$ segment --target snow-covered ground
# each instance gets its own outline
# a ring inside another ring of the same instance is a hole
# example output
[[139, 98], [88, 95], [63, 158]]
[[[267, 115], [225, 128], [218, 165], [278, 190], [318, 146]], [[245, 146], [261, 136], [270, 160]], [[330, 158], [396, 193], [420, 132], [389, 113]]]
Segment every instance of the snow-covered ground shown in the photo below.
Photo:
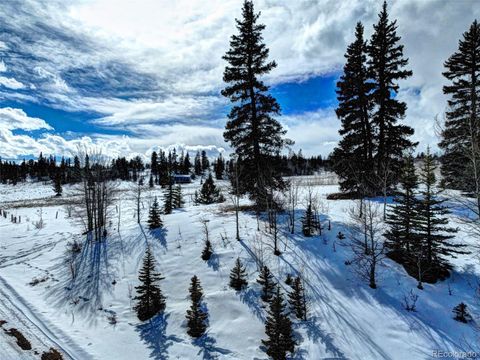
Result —
[[[38, 359], [40, 354], [51, 347], [58, 348], [68, 359], [267, 359], [261, 348], [266, 311], [259, 296], [256, 265], [252, 255], [259, 243], [271, 244], [270, 236], [261, 222], [258, 232], [255, 214], [242, 212], [240, 218], [241, 242], [235, 240], [235, 217], [228, 203], [195, 207], [191, 200], [198, 183], [184, 186], [186, 207], [162, 218], [166, 229], [161, 234], [151, 234], [146, 227], [148, 208], [156, 194], [161, 198], [162, 189], [147, 190], [143, 193], [141, 226], [137, 225], [135, 203], [129, 182], [120, 184], [116, 192], [117, 203], [112, 208], [109, 237], [106, 242], [85, 244], [77, 262], [76, 277], [73, 281], [66, 253], [66, 245], [75, 239], [82, 242], [82, 226], [73, 218], [68, 218], [65, 205], [75, 192], [66, 186], [62, 198], [54, 198], [51, 185], [26, 183], [15, 186], [0, 185], [0, 208], [9, 211], [8, 219], [0, 217], [0, 320], [7, 320], [3, 328], [16, 327], [32, 342], [32, 351], [20, 351], [13, 338], [0, 331], [0, 359]], [[337, 185], [324, 185], [318, 180], [314, 187], [323, 203], [322, 219], [325, 229], [322, 236], [306, 238], [301, 235], [299, 221], [303, 210], [305, 187], [301, 191], [296, 235], [288, 234], [285, 218], [281, 227], [281, 256], [277, 257], [265, 246], [266, 262], [286, 293], [289, 287], [283, 283], [287, 273], [301, 272], [306, 277], [309, 300], [309, 321], [294, 323], [299, 345], [293, 359], [431, 359], [436, 351], [470, 351], [469, 344], [478, 347], [478, 334], [475, 330], [475, 323], [466, 325], [452, 319], [452, 308], [462, 301], [467, 303], [472, 313], [478, 316], [480, 307], [474, 291], [480, 280], [480, 265], [473, 255], [463, 255], [453, 261], [455, 268], [451, 278], [435, 285], [425, 284], [425, 290], [418, 290], [414, 279], [410, 278], [400, 266], [387, 259], [379, 272], [378, 289], [373, 290], [344, 262], [352, 257], [350, 248], [335, 240], [338, 232], [348, 233], [349, 211], [355, 204], [349, 200], [326, 201], [327, 194], [338, 191]], [[160, 283], [168, 302], [165, 314], [145, 323], [139, 322], [132, 308], [138, 272], [147, 244], [151, 246], [158, 263], [158, 269], [166, 279]], [[186, 333], [185, 313], [189, 306], [188, 288], [192, 275], [198, 275], [203, 288], [209, 315], [208, 334], [199, 341], [193, 341]], [[247, 265], [250, 286], [241, 293], [228, 288], [229, 273], [237, 256]], [[208, 263], [199, 257], [204, 244], [203, 223], [206, 219], [215, 254]], [[417, 312], [407, 312], [401, 303], [410, 290], [418, 295]], [[462, 228], [456, 238], [470, 245], [476, 241]], [[33, 225], [41, 216], [45, 224], [40, 230]], [[21, 223], [10, 223], [10, 214], [21, 217]], [[326, 225], [330, 219], [331, 231]]]

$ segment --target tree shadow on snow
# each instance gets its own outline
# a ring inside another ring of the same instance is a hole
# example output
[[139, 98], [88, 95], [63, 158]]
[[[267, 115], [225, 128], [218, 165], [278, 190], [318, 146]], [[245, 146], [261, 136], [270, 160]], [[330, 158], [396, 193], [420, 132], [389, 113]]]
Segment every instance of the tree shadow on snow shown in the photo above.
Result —
[[265, 320], [265, 312], [264, 308], [261, 304], [261, 300], [258, 295], [258, 294], [255, 290], [251, 288], [247, 288], [246, 290], [239, 291], [240, 298], [243, 303], [247, 305], [255, 316], [260, 320], [264, 322]]
[[192, 341], [193, 344], [199, 347], [200, 349], [197, 355], [202, 356], [202, 359], [207, 360], [220, 359], [224, 355], [232, 354], [232, 351], [216, 346], [216, 340], [207, 333], [201, 337]]
[[147, 322], [144, 323], [137, 326], [136, 330], [139, 334], [142, 341], [146, 343], [148, 348], [151, 350], [150, 358], [157, 360], [169, 359], [168, 350], [173, 343], [182, 341], [183, 340], [173, 335], [166, 336], [166, 331], [169, 315], [167, 314], [161, 314], [154, 317]]
[[210, 258], [207, 262], [207, 265], [215, 271], [218, 271], [220, 266], [219, 257], [216, 253], [212, 253]]
[[149, 230], [149, 232], [156, 241], [157, 239], [159, 243], [167, 250], [167, 243], [166, 239], [167, 231], [165, 228], [158, 228], [160, 229]]
[[[95, 311], [103, 309], [103, 298], [105, 293], [112, 293], [118, 269], [112, 265], [117, 263], [122, 251], [121, 242], [114, 238], [108, 238], [102, 241], [95, 241], [87, 239], [83, 244], [81, 252], [75, 255], [75, 261], [70, 261], [70, 254], [67, 253], [58, 258], [59, 262], [53, 269], [56, 273], [56, 277], [59, 281], [49, 288], [46, 296], [56, 306], [62, 307], [68, 305], [72, 306], [74, 310], [78, 311], [85, 314], [89, 320], [96, 321]], [[74, 316], [72, 311], [72, 321], [74, 321]]]

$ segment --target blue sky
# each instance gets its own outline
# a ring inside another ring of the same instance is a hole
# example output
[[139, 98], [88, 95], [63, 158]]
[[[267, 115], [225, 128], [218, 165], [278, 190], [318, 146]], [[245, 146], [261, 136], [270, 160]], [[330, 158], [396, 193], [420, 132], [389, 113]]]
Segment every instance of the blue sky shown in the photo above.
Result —
[[[110, 0], [9, 0], [0, 3], [0, 157], [12, 159], [40, 153], [71, 156], [82, 147], [95, 147], [111, 155], [148, 156], [152, 150], [174, 146], [193, 151], [204, 149], [213, 153], [230, 150], [221, 136], [230, 104], [220, 95], [224, 62], [221, 58], [227, 49], [230, 36], [235, 32], [234, 19], [240, 15], [242, 0], [179, 1], [149, 0], [126, 1]], [[260, 19], [266, 26], [264, 36], [272, 57], [279, 65], [265, 79], [283, 109], [279, 119], [288, 130], [288, 137], [295, 141], [294, 151], [301, 149], [307, 154], [329, 154], [338, 140], [339, 121], [335, 117], [335, 83], [341, 72], [346, 46], [352, 41], [356, 22], [362, 21], [369, 36], [381, 5], [378, 0], [258, 1], [254, 5], [262, 14]], [[428, 145], [434, 148], [437, 141], [434, 117], [444, 114], [446, 100], [441, 91], [444, 80], [441, 75], [443, 63], [456, 48], [460, 37], [480, 11], [474, 0], [398, 0], [389, 2], [391, 16], [398, 19], [399, 30], [414, 76], [400, 83], [401, 89], [397, 96], [409, 104], [405, 122], [416, 129], [415, 140], [421, 142], [420, 150]]]

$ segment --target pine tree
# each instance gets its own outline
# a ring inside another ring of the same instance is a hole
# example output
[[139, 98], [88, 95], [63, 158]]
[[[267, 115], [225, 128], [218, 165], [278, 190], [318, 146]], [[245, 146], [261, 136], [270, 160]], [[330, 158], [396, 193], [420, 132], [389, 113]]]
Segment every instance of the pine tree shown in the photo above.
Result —
[[214, 168], [215, 176], [217, 180], [221, 180], [223, 179], [223, 175], [225, 171], [225, 162], [221, 154], [220, 154], [215, 163], [214, 164]]
[[151, 174], [155, 176], [158, 175], [158, 156], [157, 152], [153, 151], [151, 155]]
[[412, 148], [415, 144], [408, 139], [415, 131], [410, 127], [397, 122], [404, 118], [407, 107], [405, 103], [398, 100], [396, 95], [399, 89], [398, 80], [406, 79], [412, 75], [412, 71], [403, 69], [408, 63], [408, 59], [403, 58], [403, 45], [399, 44], [400, 38], [396, 33], [397, 27], [396, 20], [390, 21], [388, 17], [386, 0], [379, 15], [378, 23], [374, 25], [374, 32], [368, 46], [369, 59], [368, 64], [369, 76], [373, 82], [372, 100], [374, 106], [372, 116], [376, 134], [377, 151], [375, 155], [376, 171], [377, 177], [381, 178], [388, 177], [385, 181], [387, 186], [394, 184], [401, 165], [402, 156], [405, 150]]
[[195, 175], [200, 176], [202, 173], [202, 164], [201, 159], [200, 152], [197, 152], [197, 153], [194, 160], [194, 171]]
[[178, 185], [172, 188], [172, 207], [175, 209], [182, 208], [184, 204], [181, 187], [182, 186]]
[[288, 296], [290, 306], [292, 310], [295, 314], [297, 318], [306, 321], [307, 319], [307, 306], [305, 290], [301, 279], [298, 275], [294, 280], [292, 285], [292, 289]]
[[449, 109], [446, 113], [446, 119], [441, 141], [439, 145], [443, 150], [441, 171], [444, 183], [448, 187], [474, 193], [478, 204], [478, 210], [480, 214], [480, 150], [479, 146], [480, 134], [480, 24], [475, 20], [459, 42], [458, 50], [444, 63], [446, 70], [443, 75], [450, 81], [449, 85], [443, 87], [443, 93], [450, 96], [448, 101]]
[[171, 182], [164, 192], [164, 214], [172, 214], [173, 209], [177, 209], [183, 207], [184, 202], [183, 201], [182, 193], [180, 185], [174, 186]]
[[205, 242], [205, 246], [202, 252], [202, 254], [201, 256], [204, 261], [208, 261], [210, 258], [213, 252], [212, 246], [210, 241], [207, 239]]
[[154, 230], [162, 227], [163, 225], [160, 215], [160, 211], [159, 206], [157, 199], [157, 197], [155, 197], [154, 201], [150, 209], [149, 213], [149, 217], [148, 221], [149, 229]]
[[193, 276], [191, 280], [191, 285], [189, 289], [191, 299], [192, 303], [190, 308], [187, 312], [186, 318], [187, 320], [187, 332], [191, 337], [198, 338], [202, 336], [205, 332], [207, 327], [206, 322], [208, 315], [201, 307], [201, 302], [203, 295], [202, 289], [199, 281], [197, 276]]
[[246, 270], [244, 266], [242, 264], [240, 258], [237, 258], [234, 268], [231, 270], [230, 277], [230, 287], [231, 287], [238, 291], [242, 290], [242, 289], [248, 285], [247, 278]]
[[231, 37], [230, 48], [223, 57], [228, 63], [225, 69], [223, 79], [227, 86], [222, 91], [222, 95], [229, 98], [234, 105], [231, 110], [224, 134], [225, 140], [229, 142], [237, 155], [242, 158], [242, 165], [245, 169], [244, 174], [240, 180], [242, 192], [247, 192], [254, 201], [259, 209], [265, 209], [271, 200], [268, 196], [276, 189], [283, 189], [285, 185], [280, 174], [275, 170], [276, 163], [273, 159], [284, 147], [289, 142], [282, 137], [286, 133], [281, 124], [272, 117], [280, 114], [280, 107], [276, 100], [268, 92], [268, 88], [259, 77], [270, 72], [276, 65], [275, 61], [268, 62], [269, 50], [263, 42], [262, 32], [266, 26], [256, 23], [260, 15], [254, 13], [253, 2], [245, 0], [243, 4], [241, 20], [236, 19], [237, 27], [239, 34]]
[[261, 286], [262, 284], [262, 290], [261, 299], [266, 302], [270, 301], [273, 295], [275, 284], [273, 276], [268, 267], [264, 265], [261, 269], [257, 281]]
[[137, 295], [134, 299], [137, 303], [134, 308], [140, 321], [146, 321], [165, 309], [165, 299], [157, 283], [164, 279], [160, 274], [155, 272], [155, 260], [151, 252], [149, 246], [147, 248], [143, 262], [143, 266], [139, 273], [139, 278], [141, 285], [134, 287], [137, 291]]
[[312, 209], [312, 205], [308, 204], [307, 208], [304, 215], [301, 220], [302, 222], [302, 231], [304, 236], [309, 237], [313, 236], [319, 228], [319, 223], [313, 210]]
[[393, 205], [388, 213], [386, 223], [390, 226], [385, 235], [385, 245], [390, 254], [394, 258], [408, 256], [417, 237], [418, 227], [418, 206], [419, 202], [417, 199], [418, 177], [415, 172], [414, 157], [410, 155], [405, 158], [404, 165], [401, 170], [400, 179], [401, 190], [398, 190], [395, 199], [396, 205]]
[[339, 104], [336, 110], [337, 117], [341, 120], [342, 126], [339, 132], [343, 137], [334, 151], [331, 158], [335, 171], [340, 178], [340, 186], [343, 191], [357, 192], [363, 195], [371, 194], [373, 168], [374, 140], [374, 135], [370, 119], [370, 113], [372, 109], [371, 92], [374, 84], [369, 80], [366, 64], [367, 52], [367, 45], [363, 38], [364, 28], [360, 22], [356, 25], [355, 41], [348, 46], [345, 56], [347, 60], [344, 68], [344, 72], [337, 84], [337, 96]]
[[455, 315], [454, 319], [460, 322], [467, 323], [471, 321], [472, 319], [471, 315], [469, 314], [467, 305], [465, 303], [461, 302], [461, 303], [454, 307], [453, 311], [452, 311]]
[[55, 196], [59, 197], [60, 196], [62, 195], [62, 180], [61, 176], [60, 171], [56, 171], [55, 177], [54, 180], [54, 186]]
[[205, 173], [210, 167], [210, 163], [206, 154], [206, 151], [204, 150], [202, 150], [201, 155], [201, 161], [202, 173]]
[[195, 198], [195, 202], [199, 204], [211, 204], [225, 201], [219, 190], [216, 186], [213, 179], [211, 172], [203, 184], [199, 194], [197, 192]]
[[285, 360], [288, 352], [293, 354], [296, 345], [293, 336], [292, 324], [285, 312], [285, 306], [283, 298], [280, 292], [280, 288], [278, 286], [270, 303], [270, 307], [265, 325], [265, 332], [267, 336], [267, 340], [262, 340], [263, 345], [266, 347], [266, 353], [274, 360]]
[[422, 268], [428, 271], [425, 279], [434, 282], [438, 279], [442, 279], [447, 276], [446, 272], [451, 267], [446, 257], [455, 257], [456, 254], [465, 254], [468, 253], [460, 249], [466, 245], [450, 242], [457, 230], [448, 226], [448, 217], [449, 211], [447, 207], [443, 205], [445, 199], [440, 199], [441, 190], [436, 187], [436, 178], [434, 173], [436, 168], [433, 158], [428, 150], [421, 170], [420, 177], [420, 182], [422, 186], [422, 190], [420, 191], [421, 199], [419, 206], [419, 240], [422, 248], [420, 249], [424, 255], [424, 264]]

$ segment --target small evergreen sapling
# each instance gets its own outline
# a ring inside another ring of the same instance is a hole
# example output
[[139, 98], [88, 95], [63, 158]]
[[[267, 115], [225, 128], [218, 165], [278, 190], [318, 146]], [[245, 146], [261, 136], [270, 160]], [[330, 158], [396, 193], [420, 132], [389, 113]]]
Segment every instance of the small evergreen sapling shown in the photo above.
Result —
[[289, 273], [288, 273], [285, 280], [285, 284], [291, 286], [293, 283], [293, 279], [291, 274]]
[[204, 261], [208, 261], [210, 258], [213, 252], [212, 245], [211, 247], [211, 242], [207, 239], [205, 242], [205, 246], [202, 252], [202, 254], [201, 256]]
[[214, 182], [213, 178], [210, 173], [207, 178], [203, 184], [200, 193], [195, 193], [195, 202], [198, 204], [210, 204], [222, 202], [224, 201], [224, 198], [220, 191], [216, 186]]
[[309, 237], [313, 236], [319, 228], [319, 223], [315, 214], [312, 208], [312, 204], [309, 204], [302, 219], [302, 231], [304, 236]]
[[454, 307], [453, 312], [455, 316], [454, 319], [457, 321], [465, 323], [471, 322], [472, 318], [468, 311], [467, 306], [465, 303], [461, 302], [461, 303]]
[[248, 285], [246, 271], [245, 267], [241, 264], [240, 258], [237, 258], [234, 268], [231, 270], [230, 277], [230, 287], [231, 287], [238, 291], [242, 290], [242, 289]]
[[208, 315], [201, 307], [201, 300], [203, 296], [202, 288], [199, 280], [197, 276], [193, 276], [191, 280], [191, 285], [189, 289], [191, 299], [192, 303], [190, 308], [187, 312], [186, 318], [187, 320], [187, 332], [190, 336], [194, 338], [198, 338], [202, 336], [205, 332], [207, 327], [206, 322]]
[[141, 283], [140, 285], [135, 287], [137, 291], [137, 295], [134, 299], [137, 303], [134, 308], [140, 321], [144, 321], [151, 318], [165, 309], [165, 299], [158, 284], [158, 282], [164, 279], [160, 273], [155, 272], [155, 260], [151, 252], [149, 247], [147, 247], [142, 267], [139, 273], [139, 279]]
[[150, 209], [149, 214], [148, 225], [150, 230], [154, 230], [157, 229], [162, 228], [163, 224], [161, 219], [160, 216], [160, 211], [158, 201], [156, 196], [155, 198], [151, 208]]
[[262, 342], [266, 349], [266, 353], [274, 360], [285, 360], [288, 352], [293, 353], [296, 345], [293, 336], [292, 324], [285, 312], [285, 306], [283, 298], [280, 292], [278, 285], [276, 291], [270, 303], [270, 307], [265, 325], [265, 332], [268, 338]]
[[268, 267], [264, 265], [261, 269], [257, 282], [258, 283], [262, 286], [262, 290], [261, 299], [266, 302], [269, 302], [272, 298], [275, 286], [274, 280], [273, 276]]

